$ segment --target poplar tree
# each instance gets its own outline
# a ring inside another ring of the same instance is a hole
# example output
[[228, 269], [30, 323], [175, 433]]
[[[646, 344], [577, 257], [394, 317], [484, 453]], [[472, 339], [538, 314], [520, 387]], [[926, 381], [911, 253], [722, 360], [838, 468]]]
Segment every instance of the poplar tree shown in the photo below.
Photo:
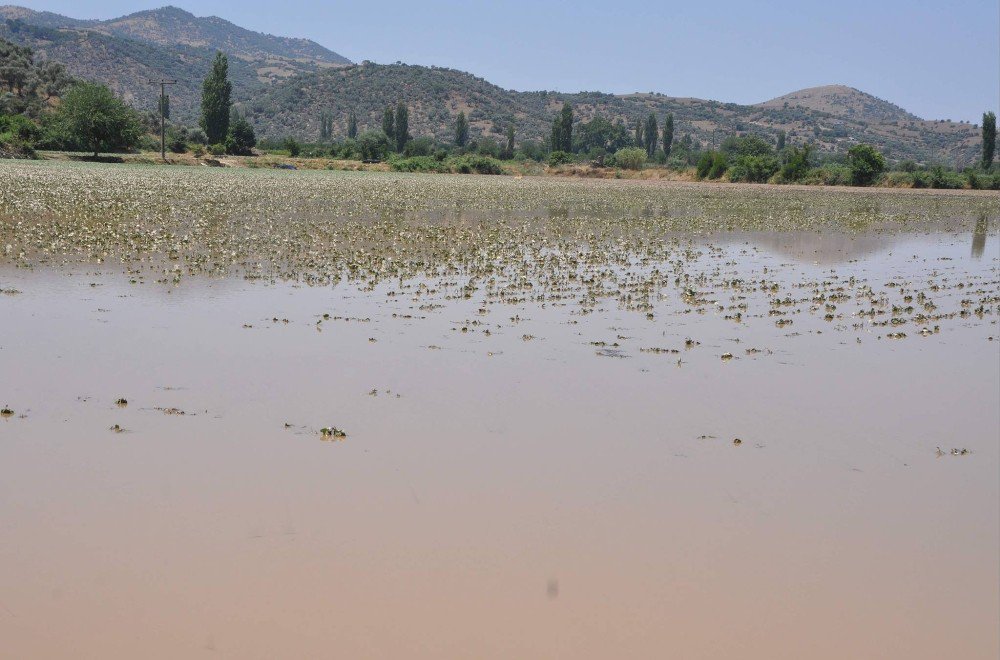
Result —
[[654, 114], [651, 112], [646, 121], [644, 131], [644, 137], [645, 141], [644, 145], [648, 157], [651, 158], [654, 156], [656, 150], [659, 130], [657, 121]]
[[469, 136], [469, 124], [464, 111], [460, 111], [456, 119], [455, 126], [455, 142], [458, 147], [463, 147], [467, 144]]
[[552, 151], [562, 151], [568, 153], [572, 152], [573, 112], [572, 106], [566, 101], [560, 113], [553, 121], [551, 143]]
[[397, 104], [395, 114], [395, 134], [396, 148], [398, 152], [402, 152], [406, 144], [411, 138], [408, 131], [408, 108], [401, 100]]
[[635, 133], [634, 138], [636, 147], [642, 148], [644, 146], [643, 135], [643, 123], [641, 119], [637, 119], [635, 126]]
[[357, 119], [355, 111], [351, 110], [349, 114], [348, 121], [347, 135], [349, 139], [356, 139], [357, 135]]
[[383, 131], [389, 139], [390, 143], [394, 143], [395, 137], [395, 116], [392, 106], [387, 106], [383, 114], [382, 125], [382, 129]]
[[786, 134], [784, 130], [779, 132], [777, 140], [777, 144], [776, 148], [778, 152], [782, 151], [786, 145]]
[[223, 143], [228, 133], [230, 117], [232, 86], [228, 78], [228, 58], [224, 53], [217, 52], [210, 72], [203, 83], [200, 126], [204, 131], [210, 144], [219, 144]]
[[990, 111], [983, 114], [982, 129], [982, 166], [984, 170], [990, 170], [993, 164], [996, 142], [996, 116], [994, 112]]
[[663, 132], [663, 149], [666, 157], [669, 157], [672, 149], [672, 144], [674, 136], [674, 118], [672, 113], [670, 113], [666, 116]]
[[507, 141], [504, 156], [508, 159], [513, 158], [515, 145], [515, 129], [513, 125], [509, 125], [506, 132]]

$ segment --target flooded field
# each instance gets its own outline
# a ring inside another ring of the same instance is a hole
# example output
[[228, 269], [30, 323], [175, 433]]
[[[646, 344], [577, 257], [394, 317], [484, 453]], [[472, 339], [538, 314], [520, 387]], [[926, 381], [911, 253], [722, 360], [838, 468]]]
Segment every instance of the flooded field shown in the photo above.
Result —
[[1000, 651], [1000, 196], [987, 194], [838, 190], [360, 173], [271, 172], [0, 163], [0, 657], [147, 658], [209, 657], [490, 658], [995, 658]]

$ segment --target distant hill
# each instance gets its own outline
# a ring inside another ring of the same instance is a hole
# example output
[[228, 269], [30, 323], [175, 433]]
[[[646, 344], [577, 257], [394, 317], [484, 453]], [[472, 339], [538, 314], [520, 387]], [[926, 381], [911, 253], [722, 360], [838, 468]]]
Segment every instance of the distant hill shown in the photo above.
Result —
[[[823, 152], [843, 152], [858, 141], [874, 144], [893, 159], [965, 164], [974, 161], [978, 148], [979, 132], [970, 124], [925, 121], [872, 96], [854, 90], [818, 95], [807, 89], [787, 96], [826, 100], [826, 106], [812, 108], [779, 99], [751, 106], [658, 94], [613, 95], [597, 92], [565, 93], [508, 91], [470, 74], [450, 69], [399, 64], [385, 65], [365, 64], [304, 74], [264, 88], [247, 106], [260, 134], [271, 138], [291, 134], [317, 140], [320, 114], [326, 110], [334, 114], [334, 134], [345, 134], [348, 113], [353, 109], [358, 115], [360, 127], [379, 128], [384, 106], [401, 99], [410, 106], [410, 133], [431, 136], [450, 141], [455, 117], [460, 110], [468, 114], [473, 135], [492, 135], [499, 139], [509, 124], [516, 126], [519, 139], [548, 139], [552, 119], [566, 100], [573, 105], [577, 120], [588, 120], [599, 114], [613, 120], [621, 118], [629, 127], [652, 112], [662, 121], [667, 113], [674, 113], [678, 139], [686, 133], [706, 147], [720, 142], [730, 134], [754, 133], [775, 141], [780, 131], [785, 131], [791, 144], [811, 142]], [[851, 103], [840, 106], [835, 96]], [[847, 90], [851, 88], [833, 87], [816, 89]]]
[[847, 118], [872, 122], [898, 122], [922, 121], [920, 118], [889, 102], [848, 86], [838, 85], [830, 85], [803, 89], [756, 105], [760, 107], [775, 108], [797, 107]]
[[345, 135], [348, 112], [357, 112], [361, 129], [378, 127], [383, 109], [401, 99], [410, 106], [410, 133], [451, 141], [454, 118], [460, 110], [469, 115], [472, 136], [492, 135], [499, 139], [509, 124], [515, 125], [518, 141], [548, 139], [552, 119], [565, 100], [573, 104], [577, 120], [588, 120], [598, 114], [632, 125], [652, 112], [661, 120], [668, 112], [675, 114], [677, 138], [688, 135], [705, 147], [720, 143], [727, 135], [754, 133], [773, 141], [784, 130], [791, 144], [810, 142], [821, 152], [842, 153], [858, 141], [874, 144], [892, 159], [963, 165], [975, 162], [979, 145], [979, 131], [970, 124], [923, 120], [888, 102], [849, 87], [835, 85], [801, 90], [754, 106], [653, 94], [614, 95], [597, 92], [565, 93], [508, 91], [473, 75], [452, 69], [409, 65], [354, 64], [312, 41], [259, 34], [214, 17], [202, 18], [172, 6], [105, 21], [80, 20], [13, 6], [0, 8], [0, 37], [33, 49], [41, 57], [63, 62], [72, 76], [105, 82], [141, 110], [155, 110], [157, 90], [148, 84], [150, 78], [175, 78], [181, 82], [170, 90], [172, 118], [192, 124], [197, 121], [201, 84], [216, 50], [228, 52], [235, 99], [247, 111], [261, 138], [293, 135], [308, 141], [319, 140], [321, 113], [333, 112], [335, 137]]
[[0, 19], [18, 19], [26, 23], [42, 27], [84, 29], [168, 47], [178, 46], [203, 47], [223, 51], [233, 57], [249, 60], [285, 59], [336, 65], [351, 64], [350, 60], [307, 39], [281, 37], [250, 31], [218, 17], [197, 17], [187, 11], [171, 6], [134, 13], [123, 17], [104, 21], [85, 21], [69, 18], [48, 12], [38, 12], [18, 6], [0, 6]]

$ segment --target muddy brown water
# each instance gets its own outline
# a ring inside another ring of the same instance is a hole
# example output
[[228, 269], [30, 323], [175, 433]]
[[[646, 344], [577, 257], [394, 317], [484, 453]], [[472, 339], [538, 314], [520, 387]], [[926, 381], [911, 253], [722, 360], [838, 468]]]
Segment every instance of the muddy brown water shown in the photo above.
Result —
[[[775, 326], [761, 293], [747, 292], [748, 318], [737, 324], [712, 306], [698, 314], [671, 293], [658, 302], [654, 319], [604, 300], [588, 315], [572, 304], [491, 305], [484, 315], [480, 298], [386, 296], [390, 282], [370, 291], [193, 277], [179, 285], [135, 284], [111, 267], [0, 268], [0, 308], [0, 402], [16, 413], [0, 421], [0, 658], [347, 657], [351, 658], [996, 658], [1000, 649], [1000, 450], [1000, 333], [995, 312], [920, 325], [881, 328], [849, 315], [831, 322], [802, 310], [788, 327]], [[728, 270], [753, 280], [766, 269], [786, 283], [856, 276], [879, 288], [886, 282], [968, 282], [995, 291], [1000, 275], [998, 237], [967, 233], [827, 235], [791, 232], [721, 235], [698, 239], [720, 249]], [[959, 311], [967, 292], [947, 288], [934, 297], [940, 311]], [[344, 440], [323, 440], [323, 426], [346, 430]]]

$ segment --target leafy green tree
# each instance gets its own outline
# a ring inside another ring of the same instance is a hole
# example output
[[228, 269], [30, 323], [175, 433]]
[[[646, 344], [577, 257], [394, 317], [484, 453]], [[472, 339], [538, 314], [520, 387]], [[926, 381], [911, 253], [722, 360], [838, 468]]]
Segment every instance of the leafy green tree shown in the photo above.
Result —
[[662, 139], [663, 143], [663, 149], [665, 157], [669, 158], [672, 149], [674, 136], [674, 117], [672, 113], [669, 113], [666, 118], [663, 130], [663, 135]]
[[783, 130], [779, 132], [777, 139], [777, 144], [776, 148], [778, 152], [780, 152], [785, 149], [786, 143], [786, 132]]
[[654, 114], [650, 113], [646, 120], [643, 134], [644, 136], [644, 146], [647, 152], [647, 156], [651, 158], [655, 154], [659, 135], [657, 120]]
[[358, 131], [357, 124], [357, 117], [355, 111], [351, 110], [349, 114], [348, 120], [347, 137], [351, 140], [356, 139]]
[[396, 132], [395, 125], [395, 114], [392, 106], [387, 106], [384, 111], [382, 121], [382, 131], [391, 142], [395, 141]]
[[71, 137], [81, 144], [89, 146], [93, 151], [95, 159], [103, 151], [127, 150], [137, 145], [142, 134], [141, 122], [138, 114], [104, 85], [92, 83], [78, 83], [63, 96], [58, 112], [57, 120]]
[[224, 141], [228, 133], [230, 117], [232, 85], [228, 78], [228, 57], [224, 54], [218, 51], [213, 62], [211, 71], [203, 82], [200, 125], [211, 144], [217, 144]]
[[515, 129], [512, 124], [507, 126], [506, 135], [506, 145], [501, 155], [505, 159], [509, 159], [513, 158], [515, 147]]
[[566, 101], [560, 113], [553, 121], [552, 134], [552, 151], [572, 152], [573, 147], [573, 110], [571, 105]]
[[230, 123], [230, 129], [225, 144], [227, 153], [234, 155], [250, 155], [257, 142], [254, 130], [252, 126], [244, 116], [237, 114]]
[[382, 131], [366, 131], [359, 136], [357, 142], [357, 148], [361, 156], [364, 161], [379, 161], [384, 160], [390, 149], [390, 141], [387, 135]]
[[852, 185], [859, 186], [871, 185], [875, 180], [885, 169], [885, 160], [882, 154], [869, 144], [859, 144], [849, 148], [848, 155]]
[[465, 147], [468, 142], [469, 136], [469, 124], [464, 111], [460, 111], [456, 119], [455, 126], [455, 144], [459, 147]]
[[634, 139], [636, 147], [644, 147], [644, 138], [643, 121], [637, 118], [634, 131]]
[[395, 114], [395, 133], [396, 151], [399, 152], [403, 151], [407, 142], [411, 139], [408, 129], [408, 108], [401, 100], [397, 104]]
[[996, 116], [994, 112], [991, 111], [984, 113], [982, 123], [982, 168], [987, 171], [991, 169], [993, 165], [997, 134], [996, 129]]

